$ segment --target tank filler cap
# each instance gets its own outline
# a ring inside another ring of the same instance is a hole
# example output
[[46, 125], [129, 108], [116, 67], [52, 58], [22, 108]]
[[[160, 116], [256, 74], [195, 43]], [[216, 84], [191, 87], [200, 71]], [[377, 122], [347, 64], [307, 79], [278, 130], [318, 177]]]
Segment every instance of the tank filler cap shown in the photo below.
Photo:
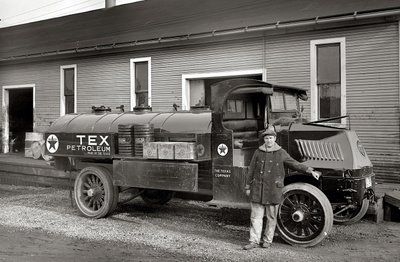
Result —
[[142, 106], [135, 106], [133, 109], [134, 112], [150, 112], [152, 111], [152, 107], [148, 106], [140, 105]]
[[111, 112], [111, 108], [110, 107], [106, 107], [103, 105], [99, 107], [93, 106], [92, 107], [92, 113], [99, 114], [103, 114], [107, 112]]

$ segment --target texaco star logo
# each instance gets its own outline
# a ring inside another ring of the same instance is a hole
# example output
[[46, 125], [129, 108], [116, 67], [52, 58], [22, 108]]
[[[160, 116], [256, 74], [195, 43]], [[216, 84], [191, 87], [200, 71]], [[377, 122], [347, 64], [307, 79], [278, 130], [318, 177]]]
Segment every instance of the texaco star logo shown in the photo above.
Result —
[[228, 152], [228, 147], [224, 144], [222, 143], [221, 145], [220, 143], [217, 149], [218, 154], [221, 156], [225, 156]]
[[56, 135], [52, 134], [50, 135], [49, 135], [46, 141], [46, 146], [47, 150], [51, 153], [55, 153], [58, 149], [59, 145], [59, 141]]

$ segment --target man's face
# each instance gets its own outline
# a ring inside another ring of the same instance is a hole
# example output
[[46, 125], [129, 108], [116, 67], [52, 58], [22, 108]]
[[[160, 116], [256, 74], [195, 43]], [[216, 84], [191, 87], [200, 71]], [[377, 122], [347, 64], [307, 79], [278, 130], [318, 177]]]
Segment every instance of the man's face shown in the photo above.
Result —
[[272, 135], [267, 135], [265, 136], [264, 137], [264, 141], [267, 147], [272, 147], [274, 144], [276, 140], [276, 137]]

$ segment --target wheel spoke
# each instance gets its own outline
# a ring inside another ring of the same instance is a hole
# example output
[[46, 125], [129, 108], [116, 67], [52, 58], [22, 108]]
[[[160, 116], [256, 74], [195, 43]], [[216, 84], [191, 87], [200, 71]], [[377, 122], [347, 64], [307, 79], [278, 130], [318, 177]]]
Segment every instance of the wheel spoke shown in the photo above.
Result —
[[93, 207], [93, 201], [94, 201], [92, 197], [91, 197], [88, 204], [88, 207]]
[[297, 226], [296, 224], [296, 235], [298, 236], [302, 236], [302, 228], [300, 222]]
[[305, 202], [305, 194], [304, 196], [303, 194], [299, 196], [299, 202], [300, 204], [304, 204]]
[[288, 206], [290, 209], [294, 207], [295, 205], [291, 200], [289, 197], [287, 197], [284, 202], [284, 203], [287, 202], [289, 203], [289, 206]]
[[314, 223], [310, 223], [310, 228], [313, 232], [317, 232], [321, 225], [322, 224], [317, 223], [319, 224], [317, 225]]

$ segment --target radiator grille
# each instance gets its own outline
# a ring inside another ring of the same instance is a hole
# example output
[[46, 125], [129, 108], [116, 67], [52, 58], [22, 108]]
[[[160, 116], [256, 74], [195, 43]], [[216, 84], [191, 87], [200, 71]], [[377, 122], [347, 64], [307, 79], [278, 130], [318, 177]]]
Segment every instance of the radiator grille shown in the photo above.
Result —
[[294, 139], [297, 145], [301, 156], [307, 160], [315, 160], [338, 161], [344, 161], [343, 153], [341, 148], [338, 143], [330, 142], [324, 142], [320, 141], [310, 140]]

